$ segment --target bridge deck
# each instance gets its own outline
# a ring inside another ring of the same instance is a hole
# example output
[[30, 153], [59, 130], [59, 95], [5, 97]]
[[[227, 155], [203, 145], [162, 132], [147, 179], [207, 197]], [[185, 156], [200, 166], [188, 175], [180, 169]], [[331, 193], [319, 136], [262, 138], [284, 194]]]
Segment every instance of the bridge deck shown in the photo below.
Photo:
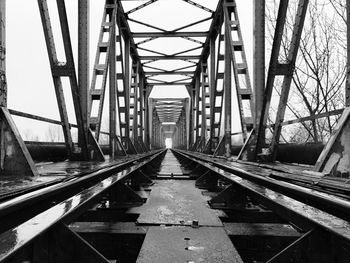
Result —
[[167, 227], [164, 226], [160, 227], [151, 227], [147, 233], [136, 263], [156, 263], [171, 262], [175, 263], [194, 262], [243, 262], [240, 257], [237, 251], [231, 242], [223, 227], [202, 227], [197, 229], [189, 227], [183, 227], [175, 226]]
[[140, 215], [137, 221], [140, 224], [146, 224], [187, 225], [191, 225], [193, 220], [199, 221], [199, 226], [223, 226], [215, 211], [209, 208], [206, 197], [202, 195], [200, 189], [195, 188], [195, 182], [187, 180], [154, 180], [155, 184], [151, 189], [151, 193], [146, 204], [140, 207], [132, 209], [132, 213], [139, 213]]
[[[237, 262], [242, 262], [240, 257], [229, 238], [225, 230], [216, 210], [210, 209], [207, 203], [208, 198], [202, 194], [201, 190], [195, 187], [195, 182], [192, 180], [170, 180], [154, 180], [155, 184], [151, 188], [151, 192], [146, 204], [140, 207], [134, 208], [129, 212], [141, 214], [136, 223], [144, 225], [151, 225], [147, 233], [140, 252], [137, 262]], [[159, 172], [160, 176], [169, 175], [173, 174], [181, 178], [181, 165], [172, 153], [168, 151], [163, 161]], [[192, 227], [193, 221], [198, 221], [198, 228]]]
[[[301, 191], [301, 187], [282, 187], [278, 188], [271, 184], [271, 188], [255, 183], [256, 178], [251, 181], [235, 175], [240, 169], [230, 171], [208, 159], [200, 157], [190, 152], [173, 151], [173, 155], [160, 150], [151, 157], [147, 155], [131, 158], [121, 166], [106, 168], [82, 178], [77, 178], [75, 182], [84, 178], [84, 182], [65, 187], [65, 192], [57, 191], [32, 200], [31, 204], [40, 205], [43, 200], [51, 205], [38, 208], [37, 212], [27, 215], [36, 206], [16, 202], [15, 198], [9, 201], [12, 205], [5, 208], [2, 218], [9, 222], [18, 217], [19, 211], [24, 211], [24, 215], [19, 221], [4, 227], [0, 237], [5, 242], [0, 247], [0, 262], [32, 262], [37, 256], [54, 257], [62, 255], [60, 262], [232, 262], [265, 262], [276, 257], [281, 258], [281, 262], [287, 262], [291, 256], [304, 254], [316, 258], [311, 262], [327, 262], [318, 259], [339, 254], [339, 258], [348, 258], [348, 253], [349, 223], [341, 218], [349, 216], [343, 208], [348, 208], [348, 203], [336, 197], [331, 200], [339, 199], [339, 203], [334, 207], [331, 214], [285, 195], [286, 190], [293, 189], [304, 197], [321, 202], [323, 207], [331, 203], [324, 193], [316, 199], [316, 192], [312, 195]], [[73, 251], [56, 246], [56, 241], [65, 244], [74, 242], [82, 247]], [[191, 174], [171, 176], [172, 169], [179, 170], [191, 169]], [[85, 249], [103, 261], [94, 261], [83, 251]], [[155, 171], [168, 170], [170, 174], [159, 174]], [[289, 250], [288, 247], [295, 247], [297, 254]], [[85, 182], [90, 177], [98, 180], [90, 182]], [[140, 198], [141, 191], [147, 199]], [[327, 250], [331, 245], [334, 253]]]

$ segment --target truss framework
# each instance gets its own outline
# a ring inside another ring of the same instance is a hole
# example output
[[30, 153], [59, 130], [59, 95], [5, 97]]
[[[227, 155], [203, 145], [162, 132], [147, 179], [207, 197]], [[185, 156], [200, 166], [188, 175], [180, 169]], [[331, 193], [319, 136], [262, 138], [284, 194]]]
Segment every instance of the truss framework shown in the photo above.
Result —
[[[252, 156], [247, 153], [248, 149], [244, 149], [241, 156], [249, 156], [248, 159], [257, 160], [258, 156], [264, 159], [272, 161], [276, 159], [277, 149], [281, 133], [281, 124], [283, 121], [288, 99], [291, 84], [302, 31], [309, 0], [299, 0], [297, 11], [293, 29], [292, 37], [288, 53], [286, 63], [280, 63], [279, 60], [280, 49], [282, 42], [283, 31], [286, 23], [286, 17], [289, 5], [289, 1], [281, 1], [279, 7], [278, 14], [273, 42], [270, 62], [264, 95], [262, 108], [262, 112], [257, 130], [256, 141], [252, 139], [250, 144], [246, 144], [247, 148], [252, 144], [255, 144], [255, 152]], [[273, 128], [273, 136], [272, 141], [266, 154], [263, 149], [266, 149], [265, 135], [266, 125], [269, 113], [272, 94], [276, 76], [283, 76], [283, 80], [280, 99], [276, 116], [275, 124]]]
[[[39, 9], [48, 53], [55, 90], [61, 118], [63, 131], [68, 152], [71, 158], [86, 159], [94, 159], [104, 161], [103, 153], [98, 144], [94, 139], [84, 120], [84, 118], [81, 106], [80, 93], [76, 74], [72, 48], [65, 5], [64, 0], [57, 0], [57, 5], [64, 48], [66, 61], [62, 62], [58, 61], [49, 12], [46, 0], [38, 0]], [[76, 120], [78, 128], [78, 139], [79, 149], [73, 143], [68, 118], [63, 91], [62, 80], [63, 77], [68, 77], [72, 95]]]
[[[258, 98], [254, 98], [251, 86], [237, 7], [234, 0], [219, 0], [215, 11], [195, 1], [181, 0], [185, 3], [203, 11], [205, 15], [198, 20], [169, 30], [151, 24], [134, 17], [133, 14], [154, 4], [159, 0], [151, 0], [124, 12], [122, 0], [106, 0], [89, 91], [87, 85], [89, 80], [87, 43], [88, 5], [79, 0], [79, 78], [78, 84], [64, 0], [56, 0], [62, 38], [64, 44], [65, 62], [58, 61], [49, 13], [46, 0], [38, 0], [40, 13], [60, 116], [58, 123], [62, 126], [66, 147], [71, 159], [104, 161], [104, 157], [98, 143], [101, 132], [101, 126], [107, 79], [109, 79], [109, 142], [112, 155], [143, 153], [151, 149], [164, 147], [164, 140], [169, 137], [165, 122], [174, 123], [172, 136], [175, 147], [217, 155], [231, 156], [232, 136], [239, 133], [245, 143], [239, 158], [256, 161], [260, 159], [271, 161], [275, 161], [280, 137], [303, 26], [309, 0], [299, 0], [287, 61], [283, 63], [278, 61], [289, 1], [280, 1], [266, 85], [261, 102], [263, 70], [255, 71], [255, 77], [260, 76], [259, 83], [254, 83], [255, 89]], [[14, 141], [25, 166], [35, 174], [35, 169], [32, 161], [6, 107], [7, 90], [4, 59], [0, 63], [1, 147], [1, 168], [3, 169], [6, 156], [6, 146], [10, 141]], [[340, 142], [347, 150], [348, 144], [342, 144], [346, 139], [349, 111], [346, 107], [340, 120], [337, 130], [325, 148], [316, 166], [317, 171], [329, 172], [333, 170], [340, 171], [348, 168], [347, 164], [343, 165], [345, 152], [337, 147]], [[149, 107], [149, 96], [154, 86], [180, 86], [186, 86], [190, 96], [190, 101], [179, 105], [174, 101]], [[267, 122], [274, 83], [277, 76], [283, 76], [282, 89], [274, 125], [267, 126]], [[178, 39], [194, 45], [175, 52], [164, 52], [148, 46], [151, 43], [165, 38]], [[68, 78], [74, 106], [76, 126], [69, 123], [63, 90], [62, 78]], [[265, 143], [265, 134], [266, 128], [272, 129], [273, 136], [270, 146]], [[159, 65], [165, 61], [173, 63], [180, 62], [184, 64], [170, 69]], [[78, 127], [78, 144], [73, 143], [71, 128]], [[1, 57], [5, 56], [4, 31], [1, 31]], [[207, 22], [211, 22], [209, 29], [193, 30], [193, 27], [201, 25]], [[130, 23], [136, 24], [151, 30], [133, 31]], [[232, 111], [237, 111], [240, 120], [238, 124], [232, 122]], [[239, 126], [241, 132], [233, 133], [233, 125]], [[11, 139], [6, 138], [5, 131], [9, 131]], [[237, 99], [237, 105], [232, 104], [234, 95]], [[263, 32], [256, 39], [263, 39]], [[260, 45], [255, 51], [262, 50]]]

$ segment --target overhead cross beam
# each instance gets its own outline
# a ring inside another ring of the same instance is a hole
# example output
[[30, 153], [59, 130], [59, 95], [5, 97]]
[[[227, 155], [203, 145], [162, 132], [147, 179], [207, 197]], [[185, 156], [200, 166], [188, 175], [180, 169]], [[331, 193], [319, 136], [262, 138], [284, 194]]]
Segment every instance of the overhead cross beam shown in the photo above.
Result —
[[[128, 20], [142, 25], [147, 27], [161, 31], [158, 36], [151, 36], [150, 38], [149, 32], [146, 32], [147, 35], [144, 37], [148, 38], [144, 40], [137, 43], [138, 48], [141, 45], [157, 39], [161, 37], [165, 34], [178, 34], [178, 30], [179, 31], [190, 27], [207, 21], [212, 19], [212, 17], [208, 17], [180, 27], [170, 31], [149, 24], [138, 20], [127, 17]], [[191, 37], [186, 34], [187, 35], [179, 36], [182, 38], [195, 43], [200, 44], [204, 44], [200, 41]], [[199, 32], [194, 32], [197, 33]]]
[[124, 14], [128, 15], [135, 12], [140, 10], [147, 6], [148, 6], [158, 1], [159, 0], [151, 0], [147, 2], [138, 6], [135, 8], [134, 8]]
[[148, 75], [156, 76], [154, 75], [190, 75], [194, 74], [194, 71], [165, 71], [161, 72], [153, 71], [146, 71], [145, 73], [146, 77]]
[[139, 56], [140, 60], [151, 60], [155, 61], [160, 60], [196, 60], [200, 59], [200, 56], [192, 55], [175, 56], [173, 55], [166, 55], [162, 56]]
[[199, 32], [195, 31], [189, 32], [181, 32], [168, 31], [164, 32], [133, 32], [132, 35], [135, 38], [151, 38], [178, 37], [187, 37], [185, 38], [192, 37], [206, 37], [208, 34], [208, 32]]
[[209, 9], [209, 8], [204, 7], [204, 6], [197, 3], [193, 1], [189, 0], [183, 0], [183, 1], [188, 3], [194, 6], [206, 11], [210, 13], [214, 13], [214, 11]]

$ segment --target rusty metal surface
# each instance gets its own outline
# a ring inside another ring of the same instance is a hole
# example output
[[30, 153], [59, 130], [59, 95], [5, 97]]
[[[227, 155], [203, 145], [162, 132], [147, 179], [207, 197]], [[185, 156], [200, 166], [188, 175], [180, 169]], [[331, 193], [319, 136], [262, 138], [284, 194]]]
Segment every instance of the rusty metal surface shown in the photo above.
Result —
[[264, 236], [285, 237], [300, 237], [301, 233], [299, 232], [289, 224], [265, 223], [245, 223], [240, 222], [238, 223], [224, 223], [225, 230], [229, 236]]
[[238, 253], [228, 237], [225, 231], [222, 227], [203, 227], [197, 228], [173, 226], [171, 227], [150, 227], [147, 233], [136, 263], [159, 263], [170, 262], [175, 263], [194, 262], [243, 262]]
[[165, 181], [156, 181], [153, 187], [149, 198], [146, 204], [141, 207], [133, 208], [132, 213], [140, 213], [138, 220], [138, 224], [161, 224], [184, 225], [191, 225], [193, 220], [198, 220], [200, 226], [222, 226], [221, 222], [214, 211], [209, 208], [206, 197], [202, 195], [201, 190], [195, 188], [195, 181], [181, 180], [169, 180]]

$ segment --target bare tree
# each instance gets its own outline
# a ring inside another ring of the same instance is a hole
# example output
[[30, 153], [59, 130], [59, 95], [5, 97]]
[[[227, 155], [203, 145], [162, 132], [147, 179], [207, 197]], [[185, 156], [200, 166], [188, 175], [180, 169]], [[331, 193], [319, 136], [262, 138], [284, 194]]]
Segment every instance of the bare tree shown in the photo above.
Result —
[[[344, 24], [344, 18], [339, 11], [341, 6], [334, 2], [327, 0], [315, 0], [309, 2], [309, 7], [300, 44], [300, 48], [295, 68], [288, 107], [289, 115], [298, 118], [306, 116], [310, 116], [344, 107], [344, 88], [346, 76], [346, 51], [343, 47], [342, 31], [340, 24]], [[299, 142], [304, 135], [304, 141], [325, 141], [331, 133], [336, 120], [335, 118], [329, 116], [325, 118], [302, 123], [302, 127], [308, 132], [300, 132], [300, 129], [293, 129], [289, 130], [289, 136], [293, 141], [297, 137]], [[290, 1], [292, 6], [288, 11], [287, 22], [284, 30], [280, 60], [285, 60], [288, 52], [296, 11], [298, 0]], [[271, 0], [267, 2], [269, 7], [267, 13], [268, 31], [267, 41], [272, 42], [278, 4], [276, 0]], [[275, 87], [278, 94], [280, 84], [276, 80]]]
[[54, 125], [49, 125], [46, 132], [46, 140], [50, 141], [51, 142], [62, 142], [63, 140], [63, 135], [62, 128], [60, 126]]

